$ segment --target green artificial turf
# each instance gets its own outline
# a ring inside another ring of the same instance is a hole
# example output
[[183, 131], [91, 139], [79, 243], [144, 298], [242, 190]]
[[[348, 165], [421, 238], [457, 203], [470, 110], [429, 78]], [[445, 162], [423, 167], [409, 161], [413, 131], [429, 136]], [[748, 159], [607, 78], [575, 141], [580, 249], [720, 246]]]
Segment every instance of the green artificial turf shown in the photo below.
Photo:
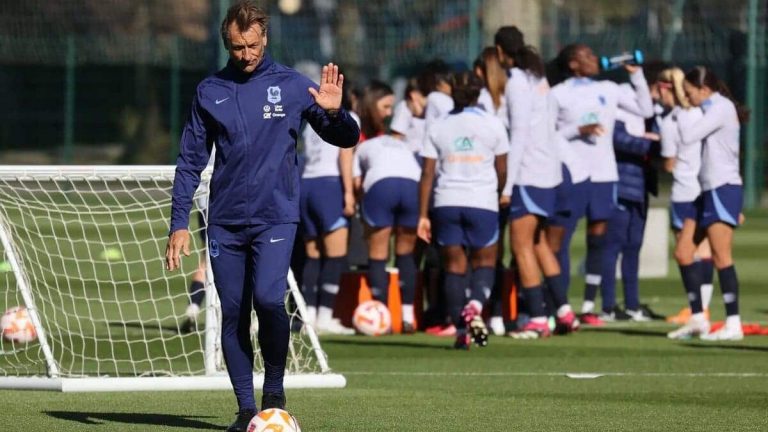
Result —
[[[344, 389], [288, 390], [288, 409], [299, 419], [304, 431], [511, 431], [520, 430], [555, 431], [768, 431], [768, 336], [750, 336], [741, 342], [669, 341], [663, 335], [674, 327], [660, 322], [630, 324], [611, 324], [601, 328], [585, 329], [573, 335], [538, 341], [520, 341], [492, 336], [489, 347], [462, 352], [450, 349], [453, 340], [423, 335], [368, 338], [359, 336], [322, 338], [333, 371], [344, 374], [349, 382]], [[45, 392], [0, 390], [0, 430], [51, 431], [184, 431], [222, 430], [233, 420], [236, 407], [231, 391], [218, 391], [65, 394]], [[742, 320], [768, 325], [768, 214], [749, 213], [747, 226], [737, 231], [734, 254], [741, 285]], [[675, 266], [671, 264], [668, 278], [641, 280], [641, 297], [660, 313], [673, 314], [686, 304]], [[723, 303], [717, 288], [712, 303], [712, 320], [723, 319]], [[575, 276], [572, 295], [575, 305], [580, 305], [581, 281]], [[183, 295], [167, 308], [177, 313], [184, 302]], [[574, 256], [576, 261], [584, 246], [576, 239]], [[576, 373], [603, 374], [594, 378], [567, 375]]]

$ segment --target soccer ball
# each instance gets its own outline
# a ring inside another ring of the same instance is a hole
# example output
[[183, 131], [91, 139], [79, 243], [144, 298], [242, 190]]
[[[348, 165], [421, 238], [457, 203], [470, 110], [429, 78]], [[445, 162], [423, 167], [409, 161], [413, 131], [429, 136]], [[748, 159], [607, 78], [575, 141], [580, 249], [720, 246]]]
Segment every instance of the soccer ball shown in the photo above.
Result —
[[289, 413], [283, 410], [276, 408], [272, 408], [261, 411], [252, 419], [247, 428], [247, 432], [302, 432], [296, 419]]
[[375, 300], [368, 300], [358, 305], [353, 314], [353, 323], [356, 330], [363, 334], [371, 336], [377, 336], [385, 334], [390, 331], [391, 323], [391, 317], [388, 308], [382, 302]]
[[7, 310], [0, 320], [0, 329], [4, 338], [12, 342], [27, 343], [34, 341], [37, 336], [36, 331], [29, 316], [27, 309], [21, 305]]

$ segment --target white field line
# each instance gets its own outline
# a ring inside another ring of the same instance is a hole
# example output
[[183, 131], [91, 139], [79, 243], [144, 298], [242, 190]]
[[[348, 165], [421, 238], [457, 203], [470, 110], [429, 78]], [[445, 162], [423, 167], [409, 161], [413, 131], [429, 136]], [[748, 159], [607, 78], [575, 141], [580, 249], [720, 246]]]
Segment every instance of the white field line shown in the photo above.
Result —
[[647, 377], [651, 378], [660, 377], [705, 378], [768, 378], [768, 372], [746, 372], [742, 373], [730, 372], [703, 372], [699, 373], [649, 372], [538, 372], [423, 372], [391, 371], [335, 371], [341, 374], [353, 376], [403, 376], [426, 377], [565, 377], [580, 379], [586, 379], [602, 377]]

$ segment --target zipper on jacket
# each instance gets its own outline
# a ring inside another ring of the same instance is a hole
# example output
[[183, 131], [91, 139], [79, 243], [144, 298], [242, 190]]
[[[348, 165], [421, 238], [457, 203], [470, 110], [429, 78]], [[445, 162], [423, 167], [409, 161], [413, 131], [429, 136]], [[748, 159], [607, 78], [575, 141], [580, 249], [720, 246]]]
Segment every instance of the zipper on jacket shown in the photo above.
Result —
[[[243, 133], [244, 139], [244, 159], [246, 166], [249, 161], [249, 139], [247, 125], [239, 100], [239, 92], [240, 84], [235, 83], [234, 93], [238, 116]], [[249, 225], [252, 224], [250, 208], [249, 203], [251, 202], [249, 189], [250, 183], [250, 176], [246, 175], [245, 188], [245, 211], [246, 215], [245, 219], [247, 220]]]

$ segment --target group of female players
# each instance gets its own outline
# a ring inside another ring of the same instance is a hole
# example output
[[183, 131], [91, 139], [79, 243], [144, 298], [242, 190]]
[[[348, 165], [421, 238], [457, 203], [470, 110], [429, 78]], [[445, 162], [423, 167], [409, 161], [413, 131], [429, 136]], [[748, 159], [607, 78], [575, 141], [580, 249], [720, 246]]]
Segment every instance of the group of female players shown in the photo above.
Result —
[[[738, 282], [731, 254], [733, 230], [740, 224], [742, 195], [739, 168], [739, 124], [746, 118], [743, 108], [733, 102], [726, 87], [704, 66], [686, 72], [671, 67], [647, 79], [639, 65], [624, 65], [628, 79], [623, 83], [598, 79], [598, 59], [586, 44], [565, 46], [549, 69], [515, 26], [499, 28], [492, 47], [486, 48], [471, 71], [456, 73], [431, 68], [409, 82], [399, 104], [390, 86], [374, 80], [348, 102], [360, 121], [361, 141], [353, 151], [325, 145], [309, 127], [304, 132], [306, 162], [301, 187], [302, 228], [307, 258], [302, 275], [302, 287], [309, 311], [308, 319], [323, 333], [352, 333], [332, 317], [334, 302], [346, 264], [350, 218], [359, 208], [368, 248], [368, 283], [375, 298], [386, 303], [392, 235], [400, 283], [404, 332], [414, 332], [414, 303], [419, 256], [427, 243], [438, 249], [442, 264], [441, 288], [445, 312], [456, 332], [455, 348], [487, 345], [489, 332], [482, 311], [498, 287], [497, 269], [507, 224], [527, 321], [506, 334], [516, 338], [541, 338], [575, 331], [581, 325], [616, 319], [649, 320], [648, 311], [640, 306], [637, 278], [639, 254], [652, 184], [649, 160], [660, 150], [673, 177], [671, 215], [677, 241], [675, 252], [692, 313], [681, 328], [669, 333], [669, 338], [742, 339], [738, 307]], [[570, 242], [578, 221], [587, 218], [586, 288], [581, 314], [577, 316], [568, 299], [570, 280]], [[728, 317], [722, 329], [711, 334], [702, 299], [702, 285], [711, 287], [712, 263], [717, 270]], [[621, 253], [625, 309], [615, 305], [615, 267]], [[598, 290], [603, 300], [601, 314], [593, 311]]]

